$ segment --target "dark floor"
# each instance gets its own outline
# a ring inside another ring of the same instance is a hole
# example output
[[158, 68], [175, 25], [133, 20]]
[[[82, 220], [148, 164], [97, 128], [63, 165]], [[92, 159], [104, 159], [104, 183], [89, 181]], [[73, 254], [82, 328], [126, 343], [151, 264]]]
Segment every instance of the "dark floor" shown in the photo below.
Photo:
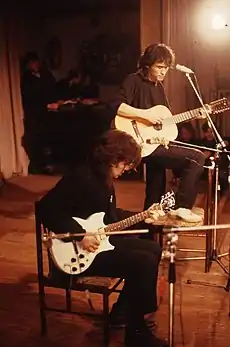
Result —
[[[53, 313], [49, 313], [48, 326], [48, 335], [45, 339], [40, 337], [40, 328], [38, 304], [36, 272], [35, 237], [33, 209], [33, 202], [42, 195], [57, 181], [57, 177], [35, 175], [27, 177], [14, 177], [4, 185], [0, 199], [0, 274], [0, 346], [25, 347], [39, 347], [52, 346], [59, 347], [102, 346], [102, 332], [98, 322], [89, 318]], [[175, 292], [175, 346], [204, 347], [229, 347], [230, 341], [229, 295], [224, 289], [228, 277], [215, 261], [209, 273], [204, 273], [204, 260], [177, 261], [176, 264], [177, 278]], [[142, 209], [144, 193], [144, 182], [131, 180], [127, 181], [123, 180], [117, 182], [116, 186], [118, 198], [118, 203], [121, 207], [133, 210]], [[157, 315], [158, 328], [160, 336], [167, 337], [168, 331], [168, 291], [167, 287]], [[201, 249], [205, 244], [205, 238], [194, 236], [179, 236], [178, 248]], [[220, 244], [220, 252], [228, 252], [229, 234], [228, 229], [218, 231], [218, 248]], [[64, 303], [62, 292], [50, 290], [48, 296], [51, 303], [55, 305]], [[123, 331], [111, 333], [111, 346], [123, 346]], [[228, 200], [225, 205], [221, 204], [222, 214], [219, 223], [230, 223], [229, 208], [230, 204]], [[74, 304], [80, 309], [87, 306], [84, 295], [74, 294]], [[168, 276], [168, 260], [163, 260], [161, 266], [160, 275]], [[101, 310], [101, 298], [93, 295], [93, 301], [96, 309]], [[213, 286], [195, 284], [194, 280], [212, 284]], [[228, 264], [227, 257], [220, 258], [227, 267]], [[188, 252], [177, 252], [178, 256], [185, 256]], [[187, 284], [187, 279], [193, 280], [191, 284]], [[116, 298], [114, 293], [111, 302]]]

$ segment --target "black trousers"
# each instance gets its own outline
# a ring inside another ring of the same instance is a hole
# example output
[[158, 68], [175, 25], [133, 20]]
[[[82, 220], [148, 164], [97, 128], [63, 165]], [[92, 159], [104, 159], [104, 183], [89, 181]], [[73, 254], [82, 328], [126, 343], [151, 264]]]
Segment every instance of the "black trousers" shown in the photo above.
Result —
[[172, 169], [181, 172], [179, 185], [176, 196], [176, 206], [177, 208], [181, 207], [191, 209], [195, 201], [198, 191], [197, 183], [204, 169], [203, 167], [205, 160], [204, 154], [200, 151], [196, 149], [180, 146], [174, 146], [170, 145], [168, 149], [161, 145], [153, 152], [153, 153], [144, 159], [146, 166], [146, 188], [145, 209], [155, 202], [159, 202], [161, 197], [165, 193], [166, 179], [166, 169]]
[[159, 245], [152, 241], [137, 238], [113, 236], [114, 237], [110, 237], [110, 241], [115, 247], [114, 251], [109, 251], [98, 254], [89, 269], [85, 271], [84, 275], [108, 276], [125, 278], [125, 283], [124, 296], [127, 304], [129, 319], [133, 321], [143, 319], [143, 315], [157, 310], [157, 286], [158, 268], [161, 257], [161, 249]]

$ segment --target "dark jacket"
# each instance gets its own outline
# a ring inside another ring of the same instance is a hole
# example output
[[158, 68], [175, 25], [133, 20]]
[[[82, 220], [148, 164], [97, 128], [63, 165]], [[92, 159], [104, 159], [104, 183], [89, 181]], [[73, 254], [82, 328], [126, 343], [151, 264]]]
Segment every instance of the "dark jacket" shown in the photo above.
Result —
[[106, 178], [100, 174], [90, 165], [83, 164], [83, 165], [70, 174], [63, 177], [54, 188], [49, 191], [39, 202], [39, 208], [44, 225], [56, 233], [73, 233], [80, 232], [84, 233], [86, 231], [71, 217], [79, 217], [85, 219], [97, 212], [104, 212], [105, 214], [104, 222], [107, 224], [126, 218], [134, 214], [134, 213], [128, 211], [124, 211], [116, 207], [116, 198], [114, 188], [113, 186], [109, 187], [106, 183]]
[[47, 104], [57, 101], [56, 82], [51, 72], [43, 68], [40, 72], [40, 77], [35, 76], [30, 70], [26, 69], [22, 76], [21, 85], [22, 100], [24, 109], [33, 109], [45, 107], [46, 109]]

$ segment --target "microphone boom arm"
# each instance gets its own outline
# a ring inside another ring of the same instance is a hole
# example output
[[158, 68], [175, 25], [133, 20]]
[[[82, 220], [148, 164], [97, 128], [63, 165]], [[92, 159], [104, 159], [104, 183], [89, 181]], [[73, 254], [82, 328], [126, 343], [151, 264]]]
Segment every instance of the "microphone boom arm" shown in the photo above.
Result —
[[193, 82], [189, 73], [185, 73], [185, 74], [189, 81], [204, 111], [208, 121], [209, 122], [211, 126], [215, 136], [218, 141], [218, 143], [226, 154], [230, 165], [230, 155], [229, 155], [227, 150], [226, 149], [226, 145], [224, 141], [218, 132], [212, 120], [206, 107], [203, 102], [203, 101], [196, 88]]

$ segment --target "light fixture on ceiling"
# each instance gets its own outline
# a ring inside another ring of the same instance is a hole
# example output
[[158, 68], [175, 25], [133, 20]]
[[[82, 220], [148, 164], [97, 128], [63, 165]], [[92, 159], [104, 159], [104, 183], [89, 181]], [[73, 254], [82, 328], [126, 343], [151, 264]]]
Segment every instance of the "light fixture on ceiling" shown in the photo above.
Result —
[[213, 16], [212, 21], [212, 28], [215, 30], [220, 30], [228, 26], [226, 22], [226, 18], [222, 15], [221, 14], [217, 14]]

